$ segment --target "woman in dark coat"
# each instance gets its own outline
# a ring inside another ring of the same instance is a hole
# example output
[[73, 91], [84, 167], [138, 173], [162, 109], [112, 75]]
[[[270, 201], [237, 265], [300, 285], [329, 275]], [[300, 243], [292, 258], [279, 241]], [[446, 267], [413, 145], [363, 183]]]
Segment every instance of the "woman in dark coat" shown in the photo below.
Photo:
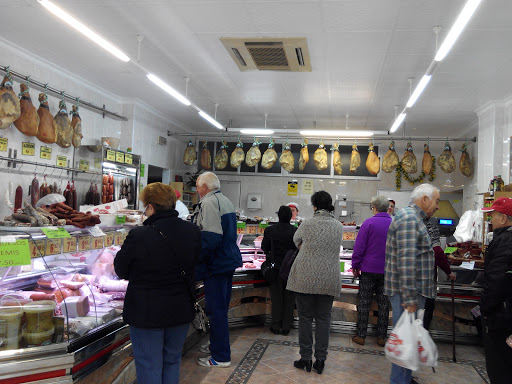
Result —
[[129, 324], [138, 382], [148, 384], [178, 383], [182, 348], [189, 328], [189, 323], [195, 318], [194, 303], [194, 272], [201, 248], [200, 228], [179, 218], [175, 208], [176, 196], [174, 190], [168, 185], [160, 183], [152, 183], [143, 190], [140, 196], [147, 217], [142, 226], [134, 228], [130, 231], [121, 249], [114, 260], [115, 271], [119, 277], [129, 281], [124, 306], [123, 319]]

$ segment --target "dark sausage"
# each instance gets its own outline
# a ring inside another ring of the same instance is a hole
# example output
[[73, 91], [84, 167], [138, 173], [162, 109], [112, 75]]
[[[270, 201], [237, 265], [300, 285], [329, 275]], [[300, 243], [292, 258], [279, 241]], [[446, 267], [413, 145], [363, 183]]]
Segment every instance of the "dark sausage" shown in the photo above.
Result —
[[14, 204], [15, 211], [21, 209], [22, 205], [23, 194], [23, 190], [21, 186], [19, 186], [16, 188], [15, 197], [15, 206]]
[[31, 205], [34, 206], [36, 206], [35, 205], [39, 199], [39, 183], [36, 177], [33, 178], [31, 185]]

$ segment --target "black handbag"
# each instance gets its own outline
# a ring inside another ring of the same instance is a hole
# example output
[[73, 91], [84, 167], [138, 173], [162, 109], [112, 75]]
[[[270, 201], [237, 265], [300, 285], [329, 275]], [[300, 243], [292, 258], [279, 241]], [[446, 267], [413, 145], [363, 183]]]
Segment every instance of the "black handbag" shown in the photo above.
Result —
[[273, 239], [271, 242], [271, 255], [266, 255], [266, 261], [261, 264], [261, 270], [263, 277], [267, 282], [271, 283], [277, 281], [277, 280], [279, 276], [279, 271], [276, 266], [274, 261], [273, 252], [274, 247], [273, 246]]
[[282, 280], [287, 281], [288, 279], [291, 268], [296, 258], [299, 251], [299, 249], [295, 249], [297, 250], [289, 250], [286, 254], [280, 269], [279, 272], [279, 276]]

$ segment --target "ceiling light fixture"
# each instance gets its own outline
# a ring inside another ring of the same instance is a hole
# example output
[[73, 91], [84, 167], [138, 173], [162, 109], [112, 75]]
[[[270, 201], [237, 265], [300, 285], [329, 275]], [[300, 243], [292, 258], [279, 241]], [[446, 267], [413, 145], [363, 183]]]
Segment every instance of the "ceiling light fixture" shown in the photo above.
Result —
[[113, 55], [124, 62], [130, 61], [130, 58], [115, 46], [93, 31], [83, 24], [78, 20], [56, 5], [48, 0], [38, 0], [39, 3], [49, 11], [69, 25], [106, 50]]
[[212, 117], [208, 115], [208, 114], [201, 110], [198, 111], [198, 112], [200, 116], [206, 120], [211, 124], [217, 128], [220, 129], [224, 129], [224, 127], [217, 121]]
[[402, 123], [406, 116], [406, 113], [401, 113], [396, 119], [394, 123], [390, 129], [390, 133], [394, 133], [399, 127]]
[[406, 105], [408, 109], [409, 108], [412, 107], [416, 102], [426, 87], [429, 83], [431, 79], [431, 75], [424, 75], [420, 81], [412, 94], [409, 99]]
[[457, 39], [467, 24], [474, 13], [479, 4], [480, 4], [481, 0], [468, 0], [466, 4], [443, 42], [435, 57], [435, 61], [439, 61], [443, 60], [455, 43]]
[[243, 134], [253, 135], [262, 136], [270, 135], [274, 134], [274, 130], [267, 129], [253, 128], [247, 128], [245, 129], [240, 129], [239, 132]]
[[299, 133], [304, 136], [313, 136], [346, 137], [369, 137], [374, 135], [373, 131], [353, 130], [303, 130]]
[[178, 92], [173, 88], [167, 84], [162, 80], [156, 76], [150, 73], [148, 75], [147, 73], [147, 78], [159, 87], [185, 105], [190, 106], [191, 102], [185, 97]]

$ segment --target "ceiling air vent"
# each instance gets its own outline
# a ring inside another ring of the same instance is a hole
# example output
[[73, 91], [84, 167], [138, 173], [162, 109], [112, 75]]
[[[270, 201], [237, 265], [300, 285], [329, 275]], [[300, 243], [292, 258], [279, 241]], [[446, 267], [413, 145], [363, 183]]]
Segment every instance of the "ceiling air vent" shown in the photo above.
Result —
[[303, 72], [311, 72], [311, 65], [308, 51], [306, 38], [220, 38], [221, 41], [234, 61], [241, 71], [256, 70], [265, 70]]
[[159, 136], [157, 138], [157, 144], [162, 145], [167, 145], [167, 139], [165, 137]]

